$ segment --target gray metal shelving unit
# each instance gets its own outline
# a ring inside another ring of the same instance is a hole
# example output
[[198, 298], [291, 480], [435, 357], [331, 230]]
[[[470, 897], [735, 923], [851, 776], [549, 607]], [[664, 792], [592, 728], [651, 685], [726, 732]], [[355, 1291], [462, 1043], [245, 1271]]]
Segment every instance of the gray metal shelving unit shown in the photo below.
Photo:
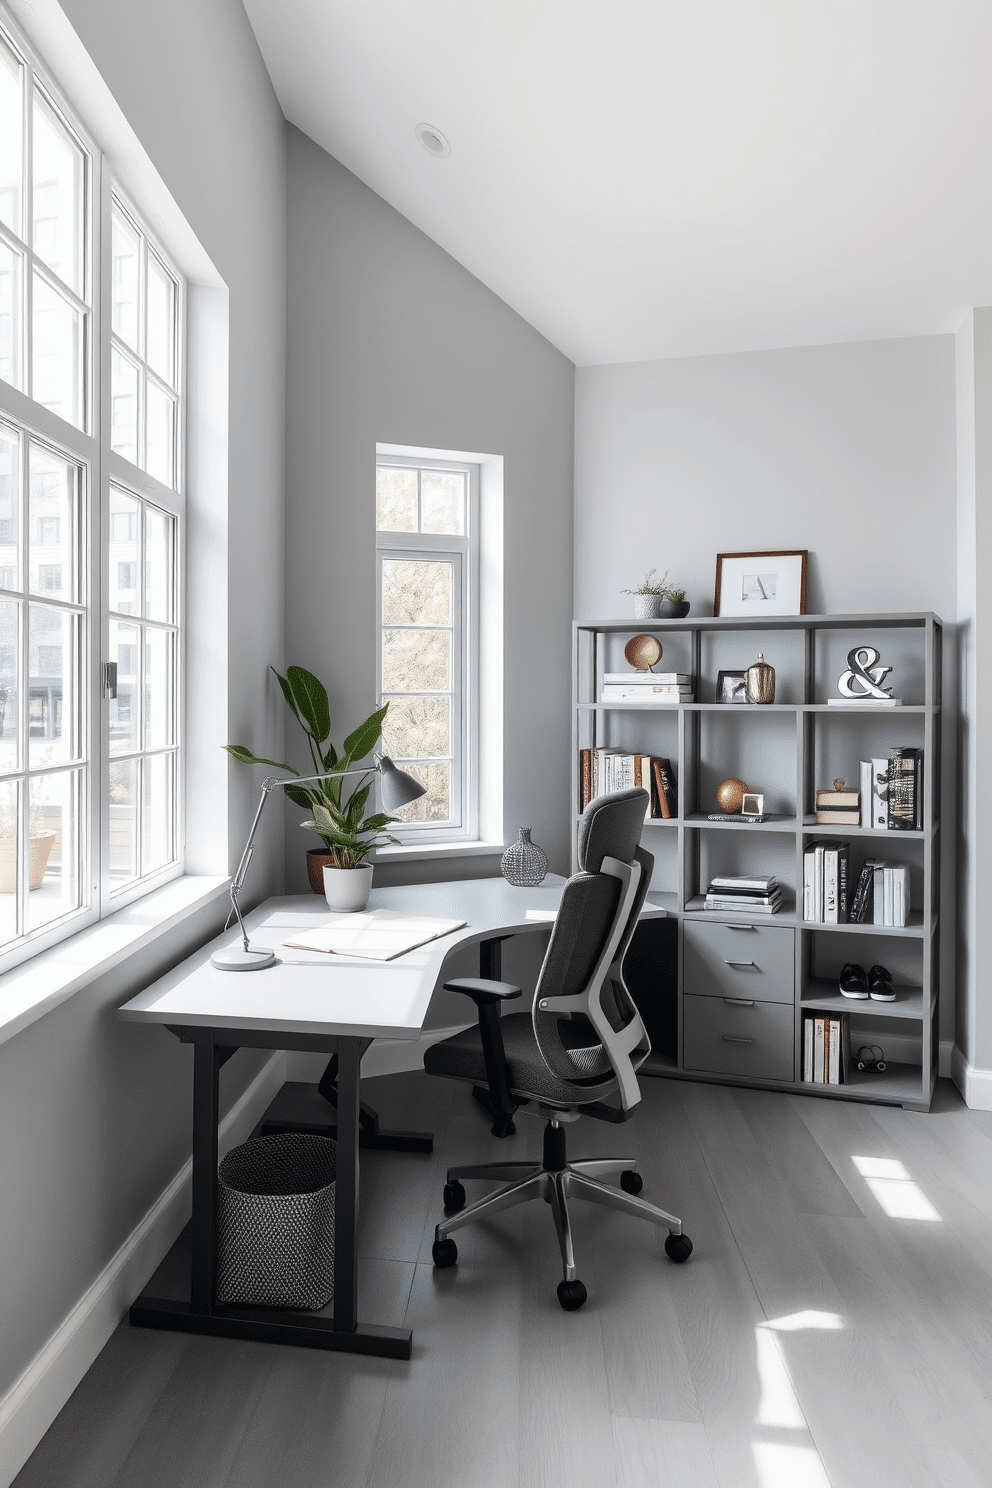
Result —
[[[939, 833], [941, 622], [932, 612], [787, 617], [583, 622], [574, 625], [572, 800], [577, 821], [580, 792], [579, 750], [610, 745], [671, 758], [678, 776], [678, 818], [646, 822], [643, 843], [658, 859], [651, 898], [678, 920], [679, 962], [676, 1053], [651, 1055], [649, 1073], [929, 1109], [936, 1075], [940, 914]], [[812, 924], [801, 919], [803, 850], [823, 834], [850, 840], [854, 881], [864, 856], [907, 859], [911, 865], [913, 909], [906, 927]], [[924, 828], [915, 832], [816, 826], [813, 811], [815, 792], [840, 774], [857, 783], [857, 761], [907, 742], [924, 748]], [[802, 1082], [802, 1014], [815, 1010], [847, 1012], [852, 1017], [852, 1043], [889, 1043], [898, 1055], [883, 1073], [856, 1073], [841, 1087]], [[623, 644], [639, 632], [656, 635], [666, 649], [661, 668], [690, 672], [697, 692], [693, 703], [667, 705], [599, 702], [604, 671], [623, 669]], [[784, 882], [785, 905], [775, 916], [720, 915], [704, 909], [702, 896], [713, 861], [757, 872], [762, 862]], [[874, 645], [894, 668], [887, 680], [904, 706], [830, 707], [842, 659], [854, 644]], [[764, 706], [718, 704], [713, 700], [718, 668], [739, 669], [761, 649], [776, 668], [779, 702]], [[768, 823], [708, 822], [714, 780], [738, 774], [780, 806]], [[836, 988], [836, 970], [846, 960], [894, 962], [898, 999], [892, 1004], [843, 1000]], [[720, 958], [716, 942], [726, 933], [742, 943], [749, 934], [779, 971], [742, 981], [755, 958]], [[782, 969], [791, 936], [791, 980]]]

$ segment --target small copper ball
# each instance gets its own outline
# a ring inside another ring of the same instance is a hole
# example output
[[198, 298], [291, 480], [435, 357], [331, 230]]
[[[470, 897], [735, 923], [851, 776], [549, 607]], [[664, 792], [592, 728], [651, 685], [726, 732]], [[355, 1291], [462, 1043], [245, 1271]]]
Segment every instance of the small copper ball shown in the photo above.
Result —
[[749, 786], [737, 778], [729, 778], [720, 784], [716, 792], [716, 798], [719, 806], [727, 814], [739, 813], [742, 808], [743, 798], [749, 791]]

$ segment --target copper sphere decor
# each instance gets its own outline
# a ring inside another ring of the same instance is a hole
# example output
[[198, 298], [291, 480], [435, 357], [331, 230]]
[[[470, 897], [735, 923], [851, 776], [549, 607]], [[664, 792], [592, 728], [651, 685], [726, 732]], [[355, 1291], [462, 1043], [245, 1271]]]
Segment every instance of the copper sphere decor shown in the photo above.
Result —
[[663, 647], [654, 635], [640, 634], [633, 637], [624, 647], [624, 656], [629, 665], [640, 671], [650, 671], [663, 656]]
[[749, 788], [745, 782], [735, 778], [728, 778], [719, 785], [716, 791], [717, 803], [725, 814], [736, 814], [741, 812], [744, 796], [749, 793]]

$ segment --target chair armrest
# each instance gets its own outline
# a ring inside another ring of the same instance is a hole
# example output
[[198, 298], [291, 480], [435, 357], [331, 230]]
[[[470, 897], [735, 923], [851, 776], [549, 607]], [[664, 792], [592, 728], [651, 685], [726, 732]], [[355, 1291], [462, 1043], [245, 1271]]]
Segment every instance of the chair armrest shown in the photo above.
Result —
[[472, 999], [480, 1009], [486, 1006], [494, 1006], [500, 1002], [514, 999], [522, 996], [522, 989], [512, 984], [495, 980], [462, 978], [443, 983], [444, 990], [462, 993]]

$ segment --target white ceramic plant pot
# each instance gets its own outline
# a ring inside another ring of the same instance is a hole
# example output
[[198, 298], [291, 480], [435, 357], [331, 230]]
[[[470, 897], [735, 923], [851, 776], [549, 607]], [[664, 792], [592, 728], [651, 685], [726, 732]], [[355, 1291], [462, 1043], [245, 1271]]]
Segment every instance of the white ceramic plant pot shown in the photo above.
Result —
[[323, 872], [325, 898], [330, 908], [338, 913], [352, 913], [364, 910], [367, 905], [372, 885], [373, 865], [363, 864], [356, 868], [344, 869], [325, 866]]
[[656, 595], [633, 594], [634, 617], [640, 619], [658, 618], [661, 598]]

